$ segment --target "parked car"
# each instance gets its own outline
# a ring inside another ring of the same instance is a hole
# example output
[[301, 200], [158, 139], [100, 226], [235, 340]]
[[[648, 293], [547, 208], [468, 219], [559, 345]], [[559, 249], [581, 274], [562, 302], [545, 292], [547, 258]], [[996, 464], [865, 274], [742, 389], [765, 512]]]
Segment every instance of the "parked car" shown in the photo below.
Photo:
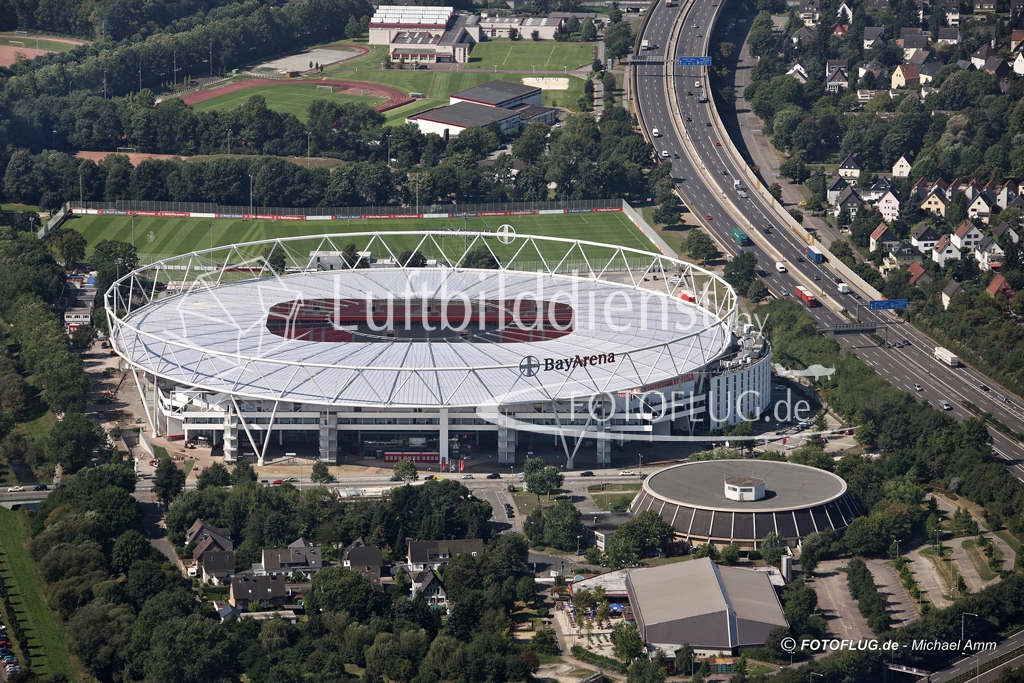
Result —
[[280, 485], [284, 483], [284, 479], [276, 479], [271, 482], [272, 485]]
[[585, 477], [591, 477], [595, 476], [594, 472], [590, 471], [583, 471], [580, 476]]
[[462, 475], [462, 479], [472, 479], [474, 478], [473, 474], [469, 473]]
[[488, 475], [487, 474], [487, 479], [500, 479], [501, 477], [502, 476], [498, 473], [492, 473]]
[[24, 487], [22, 486], [12, 486], [14, 487], [10, 487], [6, 490], [9, 492], [19, 492], [24, 491]]
[[286, 483], [298, 483], [299, 479], [296, 477], [289, 477], [282, 480]]
[[34, 491], [44, 491], [48, 490], [48, 486], [44, 484], [38, 484], [32, 487], [33, 492]]
[[637, 473], [631, 470], [623, 470], [619, 472], [619, 476], [635, 476]]

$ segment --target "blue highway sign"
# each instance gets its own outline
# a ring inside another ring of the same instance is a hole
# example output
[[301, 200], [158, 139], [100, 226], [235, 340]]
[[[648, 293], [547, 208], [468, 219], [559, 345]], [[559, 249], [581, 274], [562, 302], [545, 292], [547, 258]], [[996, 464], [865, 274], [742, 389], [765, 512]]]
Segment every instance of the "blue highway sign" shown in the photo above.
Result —
[[908, 305], [908, 300], [904, 299], [897, 300], [873, 300], [869, 302], [869, 310], [889, 310], [887, 309], [901, 310], [906, 309]]
[[712, 62], [710, 56], [682, 56], [678, 58], [678, 66], [711, 66]]

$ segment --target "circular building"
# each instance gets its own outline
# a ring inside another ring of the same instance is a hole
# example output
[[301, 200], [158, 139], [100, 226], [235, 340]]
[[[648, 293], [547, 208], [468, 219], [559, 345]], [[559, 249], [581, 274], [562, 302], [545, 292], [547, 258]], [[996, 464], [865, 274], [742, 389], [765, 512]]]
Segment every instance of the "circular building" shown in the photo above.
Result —
[[712, 543], [719, 546], [735, 543], [742, 549], [755, 550], [766, 535], [773, 532], [779, 534], [789, 546], [811, 533], [827, 529], [842, 530], [860, 513], [841, 477], [821, 469], [787, 462], [737, 459], [693, 462], [669, 467], [649, 476], [631, 506], [631, 514], [653, 510], [676, 529], [677, 538], [692, 544]]
[[[311, 454], [328, 463], [347, 453], [391, 461], [407, 458], [448, 468], [451, 460], [480, 451], [496, 451], [502, 463], [514, 463], [517, 444], [545, 443], [565, 450], [569, 468], [581, 448], [595, 449], [598, 463], [609, 463], [613, 441], [697, 433], [762, 412], [770, 399], [771, 349], [762, 336], [737, 324], [736, 292], [713, 273], [662, 254], [572, 239], [515, 234], [510, 225], [495, 232], [373, 232], [293, 237], [226, 246], [157, 261], [124, 276], [105, 294], [111, 345], [132, 371], [154, 433], [221, 447], [227, 460]], [[268, 253], [285, 261], [272, 268]], [[732, 415], [719, 408], [737, 404]]]

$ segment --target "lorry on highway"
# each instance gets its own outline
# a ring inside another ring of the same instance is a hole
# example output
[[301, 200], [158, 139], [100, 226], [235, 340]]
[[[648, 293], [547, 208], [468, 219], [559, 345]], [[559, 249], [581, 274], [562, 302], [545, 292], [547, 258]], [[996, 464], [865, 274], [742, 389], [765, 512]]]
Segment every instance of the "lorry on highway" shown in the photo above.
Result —
[[851, 290], [848, 284], [844, 283], [838, 283], [838, 291], [845, 294], [850, 293]]
[[775, 263], [775, 268], [777, 272], [781, 274], [788, 272], [784, 262], [780, 261]]
[[735, 241], [742, 246], [746, 246], [750, 244], [749, 238], [745, 232], [741, 230], [737, 225], [732, 228], [732, 235]]
[[733, 189], [738, 190], [744, 190], [746, 189], [741, 179], [735, 179], [733, 185]]
[[957, 356], [947, 349], [943, 347], [936, 347], [934, 351], [934, 356], [941, 361], [951, 367], [956, 367], [960, 364]]
[[818, 249], [813, 246], [807, 246], [805, 249], [805, 255], [811, 260], [817, 263], [821, 263], [825, 261], [822, 253]]
[[820, 305], [815, 296], [806, 288], [799, 285], [795, 287], [794, 294], [798, 298], [809, 308], [816, 307]]
[[643, 40], [641, 43], [641, 48], [642, 50], [646, 50], [650, 49], [650, 42], [647, 40]]
[[665, 6], [668, 7], [672, 7], [674, 4], [673, 0], [665, 0]]

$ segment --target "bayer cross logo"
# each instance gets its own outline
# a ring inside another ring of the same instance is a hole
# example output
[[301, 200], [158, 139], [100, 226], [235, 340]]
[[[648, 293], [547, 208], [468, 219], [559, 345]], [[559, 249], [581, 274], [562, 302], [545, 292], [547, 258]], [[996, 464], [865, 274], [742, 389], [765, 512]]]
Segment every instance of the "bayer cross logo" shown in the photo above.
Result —
[[508, 224], [503, 224], [496, 229], [495, 233], [499, 242], [506, 245], [511, 243], [516, 237], [516, 231], [514, 227]]
[[534, 356], [530, 355], [523, 358], [519, 365], [520, 372], [523, 376], [532, 377], [536, 375], [540, 369], [541, 365], [540, 361]]

